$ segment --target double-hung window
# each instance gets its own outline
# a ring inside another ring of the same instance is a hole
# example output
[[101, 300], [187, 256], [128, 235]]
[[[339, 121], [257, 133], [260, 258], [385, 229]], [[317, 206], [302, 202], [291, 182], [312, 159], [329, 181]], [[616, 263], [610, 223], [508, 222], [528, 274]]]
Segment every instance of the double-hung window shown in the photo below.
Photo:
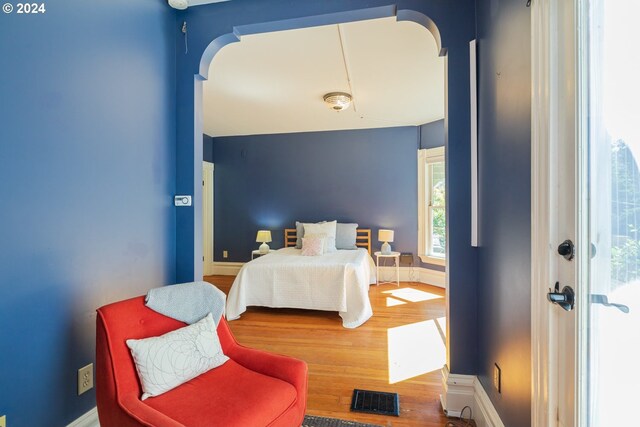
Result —
[[419, 228], [419, 256], [423, 262], [432, 264], [445, 265], [446, 247], [446, 208], [445, 185], [445, 153], [444, 146], [430, 149], [422, 149], [418, 151]]

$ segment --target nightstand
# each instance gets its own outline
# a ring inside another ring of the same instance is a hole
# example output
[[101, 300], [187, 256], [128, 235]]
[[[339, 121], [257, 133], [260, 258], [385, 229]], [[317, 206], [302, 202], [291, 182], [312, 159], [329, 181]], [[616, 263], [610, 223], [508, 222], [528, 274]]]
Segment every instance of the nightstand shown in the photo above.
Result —
[[270, 249], [269, 252], [264, 254], [259, 251], [261, 250], [252, 250], [251, 257], [252, 260], [257, 257], [258, 257], [277, 251], [274, 249]]
[[[373, 254], [376, 256], [376, 273], [377, 285], [389, 283], [395, 283], [399, 288], [399, 272], [400, 256], [400, 252], [392, 252], [389, 254], [382, 254], [379, 250]], [[381, 262], [387, 258], [392, 258], [394, 261], [396, 272], [396, 282], [391, 281], [387, 281], [381, 282], [380, 279], [380, 266]]]

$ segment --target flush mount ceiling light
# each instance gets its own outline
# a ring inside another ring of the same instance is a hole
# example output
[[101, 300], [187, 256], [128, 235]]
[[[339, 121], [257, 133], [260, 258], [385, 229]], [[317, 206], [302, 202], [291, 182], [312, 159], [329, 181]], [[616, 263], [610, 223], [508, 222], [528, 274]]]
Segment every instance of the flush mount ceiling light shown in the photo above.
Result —
[[189, 5], [188, 0], [168, 0], [169, 5], [174, 8], [179, 10], [183, 10], [188, 8]]
[[323, 99], [326, 104], [333, 110], [338, 112], [347, 109], [350, 105], [353, 97], [349, 94], [344, 92], [331, 92], [324, 95]]

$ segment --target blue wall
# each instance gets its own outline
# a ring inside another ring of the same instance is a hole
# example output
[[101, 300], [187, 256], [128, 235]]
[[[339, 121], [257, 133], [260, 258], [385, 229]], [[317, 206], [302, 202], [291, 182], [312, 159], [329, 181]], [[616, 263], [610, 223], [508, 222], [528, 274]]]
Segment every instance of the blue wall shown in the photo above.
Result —
[[214, 161], [213, 142], [213, 138], [207, 134], [203, 135], [203, 161], [213, 163]]
[[[452, 372], [462, 374], [475, 374], [477, 353], [477, 251], [470, 246], [470, 179], [469, 41], [475, 38], [475, 0], [462, 0], [454, 2], [438, 0], [399, 0], [390, 5], [387, 0], [336, 0], [293, 2], [289, 0], [248, 0], [225, 2], [195, 7], [179, 13], [177, 22], [187, 21], [189, 28], [189, 51], [184, 55], [184, 39], [181, 34], [176, 34], [176, 47], [179, 51], [177, 67], [177, 91], [180, 107], [177, 118], [177, 165], [176, 192], [183, 194], [193, 194], [195, 202], [192, 208], [178, 210], [176, 217], [177, 233], [176, 247], [177, 255], [176, 273], [179, 280], [189, 280], [202, 275], [201, 212], [201, 163], [203, 158], [201, 129], [194, 120], [195, 106], [202, 104], [194, 88], [194, 75], [197, 82], [207, 74], [199, 69], [203, 53], [210, 53], [237, 39], [235, 35], [336, 23], [375, 17], [396, 16], [400, 19], [418, 22], [435, 31], [447, 53], [447, 79], [448, 85], [445, 126], [447, 142], [448, 223], [452, 225], [449, 231], [449, 290], [450, 304], [448, 330], [450, 355], [449, 366]], [[213, 50], [206, 50], [211, 43]]]
[[[363, 228], [372, 228], [372, 247], [378, 251], [377, 228], [395, 229], [394, 250], [417, 254], [417, 163], [418, 127], [401, 127], [380, 129], [300, 133], [214, 138], [215, 176], [215, 244], [214, 257], [216, 261], [248, 261], [252, 250], [256, 249], [255, 236], [258, 229], [272, 229], [272, 248], [284, 247], [283, 236], [284, 228], [294, 228], [296, 220], [307, 222], [336, 219], [342, 222], [356, 222]], [[222, 259], [222, 250], [229, 250], [229, 259]]]
[[432, 122], [420, 126], [419, 131], [420, 149], [427, 149], [439, 147], [445, 145], [445, 141], [446, 137], [445, 132], [445, 120], [440, 120]]
[[106, 303], [144, 293], [148, 288], [175, 282], [175, 216], [171, 201], [175, 186], [175, 20], [171, 11], [162, 0], [98, 0], [89, 2], [58, 0], [47, 3], [45, 15], [0, 15], [0, 55], [3, 65], [0, 71], [0, 192], [3, 198], [0, 213], [0, 343], [0, 414], [6, 414], [11, 427], [64, 426], [96, 405], [94, 390], [80, 396], [76, 395], [77, 369], [95, 360], [95, 308]]
[[[479, 123], [480, 229], [478, 317], [479, 330], [478, 375], [506, 426], [530, 426], [531, 361], [530, 356], [530, 247], [531, 243], [530, 226], [530, 100], [530, 10], [520, 1], [502, 1], [478, 0], [479, 106]], [[502, 393], [498, 394], [492, 387], [493, 363], [498, 363], [502, 371]]]

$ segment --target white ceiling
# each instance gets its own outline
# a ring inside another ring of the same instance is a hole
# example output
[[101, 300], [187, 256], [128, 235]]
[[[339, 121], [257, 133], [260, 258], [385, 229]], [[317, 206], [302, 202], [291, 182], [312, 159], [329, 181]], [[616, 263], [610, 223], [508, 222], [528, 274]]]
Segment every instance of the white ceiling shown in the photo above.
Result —
[[[438, 55], [435, 39], [427, 29], [412, 22], [397, 22], [394, 17], [351, 23], [244, 36], [240, 42], [227, 45], [214, 58], [210, 66], [209, 79], [203, 83], [204, 112], [203, 116], [204, 132], [212, 136], [224, 136], [388, 127], [423, 124], [444, 118], [444, 61]], [[353, 94], [354, 105], [342, 112], [331, 111], [323, 102], [323, 94], [333, 91], [344, 91]], [[341, 38], [346, 59], [342, 59]], [[351, 90], [347, 77], [347, 68], [351, 79]]]

